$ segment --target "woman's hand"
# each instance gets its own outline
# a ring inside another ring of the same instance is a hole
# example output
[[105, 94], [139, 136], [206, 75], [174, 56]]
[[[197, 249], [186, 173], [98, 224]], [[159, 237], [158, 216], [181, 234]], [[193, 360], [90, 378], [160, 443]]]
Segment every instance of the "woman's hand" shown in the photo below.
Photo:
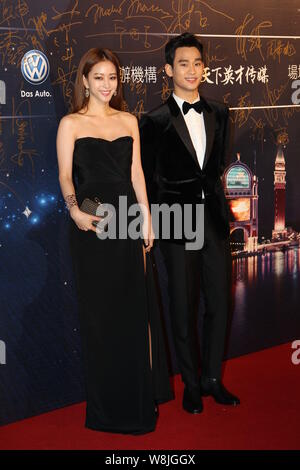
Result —
[[80, 210], [78, 206], [72, 206], [70, 210], [70, 215], [79, 229], [85, 231], [92, 230], [96, 233], [96, 227], [91, 223], [94, 221], [99, 221], [103, 218], [98, 216], [88, 214]]
[[155, 238], [155, 236], [152, 224], [151, 215], [148, 215], [148, 217], [145, 217], [144, 220], [142, 228], [143, 239], [144, 243], [144, 247], [145, 253], [149, 252], [153, 246]]

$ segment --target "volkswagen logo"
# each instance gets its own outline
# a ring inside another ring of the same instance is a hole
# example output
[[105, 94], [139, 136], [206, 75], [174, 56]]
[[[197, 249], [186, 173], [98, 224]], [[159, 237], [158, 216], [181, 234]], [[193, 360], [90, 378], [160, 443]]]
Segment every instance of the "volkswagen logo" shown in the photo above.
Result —
[[21, 63], [21, 70], [22, 74], [26, 81], [34, 85], [38, 85], [44, 82], [48, 77], [50, 68], [48, 59], [44, 53], [40, 51], [36, 50], [31, 50], [26, 53], [23, 57]]

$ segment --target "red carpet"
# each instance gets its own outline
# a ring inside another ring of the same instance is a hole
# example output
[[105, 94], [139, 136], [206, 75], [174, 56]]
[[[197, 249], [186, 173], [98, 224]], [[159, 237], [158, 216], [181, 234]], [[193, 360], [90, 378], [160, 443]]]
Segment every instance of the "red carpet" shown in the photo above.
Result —
[[260, 449], [272, 450], [277, 449], [300, 449], [300, 365], [296, 366], [291, 363], [292, 348], [290, 343], [231, 360], [226, 363], [224, 384], [241, 398], [241, 406], [234, 408], [225, 407], [216, 404], [211, 398], [204, 399], [204, 412], [200, 415], [192, 416], [182, 410], [181, 403], [183, 387], [178, 375], [175, 379], [175, 400], [160, 407], [160, 415], [156, 432], [142, 436], [126, 436], [95, 432], [84, 428], [84, 403], [64, 408], [0, 428], [0, 449], [104, 449], [108, 450], [137, 449]]

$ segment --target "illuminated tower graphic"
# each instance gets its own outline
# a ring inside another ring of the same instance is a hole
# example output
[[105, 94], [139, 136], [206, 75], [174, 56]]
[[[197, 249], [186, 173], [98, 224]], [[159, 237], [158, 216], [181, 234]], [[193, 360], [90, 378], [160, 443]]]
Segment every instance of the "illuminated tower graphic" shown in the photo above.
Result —
[[[257, 251], [258, 241], [258, 182], [257, 177], [246, 164], [241, 161], [240, 155], [238, 152], [236, 161], [230, 164], [226, 169], [223, 176], [223, 185], [230, 212], [230, 231], [231, 239], [235, 231], [242, 231], [244, 243], [244, 251], [251, 252]], [[232, 248], [234, 249], [234, 242]]]
[[285, 226], [285, 195], [286, 181], [285, 160], [281, 144], [279, 143], [276, 157], [275, 161], [274, 182], [274, 229], [272, 232], [272, 238], [284, 238], [287, 234], [287, 230]]

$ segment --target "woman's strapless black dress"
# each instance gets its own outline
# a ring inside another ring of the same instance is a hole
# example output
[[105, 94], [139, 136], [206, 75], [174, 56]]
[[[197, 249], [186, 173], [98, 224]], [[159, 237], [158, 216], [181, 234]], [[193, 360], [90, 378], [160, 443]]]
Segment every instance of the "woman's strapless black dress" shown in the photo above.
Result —
[[[70, 244], [78, 298], [80, 325], [85, 376], [87, 405], [86, 412], [86, 427], [97, 430], [122, 433], [144, 433], [154, 430], [156, 422], [155, 405], [171, 399], [171, 394], [153, 276], [151, 260], [147, 254], [147, 266], [145, 275], [141, 239], [99, 239], [94, 231], [81, 231], [70, 218]], [[133, 140], [131, 136], [126, 136], [110, 141], [100, 138], [86, 137], [76, 139], [73, 160], [73, 176], [76, 195], [79, 207], [84, 198], [98, 197], [100, 201], [114, 205], [118, 220], [118, 208], [119, 196], [127, 196], [127, 207], [137, 202], [131, 179], [132, 149]], [[150, 363], [148, 324], [151, 328], [152, 369]]]

